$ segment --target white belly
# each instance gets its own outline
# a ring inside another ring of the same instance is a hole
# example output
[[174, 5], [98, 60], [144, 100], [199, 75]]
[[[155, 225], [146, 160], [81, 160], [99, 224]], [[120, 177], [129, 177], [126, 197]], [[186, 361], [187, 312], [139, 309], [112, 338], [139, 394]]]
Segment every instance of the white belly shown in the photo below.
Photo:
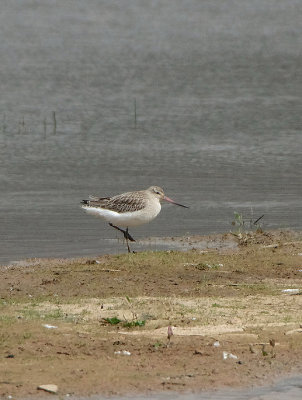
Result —
[[126, 227], [138, 226], [149, 222], [155, 218], [159, 213], [161, 209], [160, 203], [156, 204], [152, 204], [152, 207], [148, 207], [144, 209], [132, 212], [128, 212], [119, 214], [119, 213], [101, 208], [84, 206], [82, 207], [87, 213], [104, 218], [107, 221], [117, 226]]

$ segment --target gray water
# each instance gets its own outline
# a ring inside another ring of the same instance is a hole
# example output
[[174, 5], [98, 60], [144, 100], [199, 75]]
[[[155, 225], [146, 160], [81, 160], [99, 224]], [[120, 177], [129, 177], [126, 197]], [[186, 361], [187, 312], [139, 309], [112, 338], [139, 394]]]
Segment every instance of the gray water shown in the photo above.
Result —
[[203, 234], [230, 231], [235, 211], [243, 214], [246, 221], [253, 220], [264, 214], [262, 221], [264, 229], [287, 228], [302, 230], [301, 182], [302, 108], [302, 4], [301, 0], [175, 0], [171, 1], [139, 0], [64, 0], [59, 2], [35, 0], [2, 0], [0, 7], [0, 78], [1, 85], [0, 108], [0, 262], [6, 262], [27, 257], [89, 255], [126, 250], [124, 244], [115, 240], [117, 233], [102, 221], [87, 215], [79, 208], [79, 201], [91, 194], [106, 196], [155, 185], [162, 186], [169, 197], [189, 206], [188, 210], [168, 205], [164, 207], [159, 217], [152, 223], [130, 231], [135, 238]]
[[261, 387], [246, 389], [229, 389], [227, 388], [216, 391], [211, 391], [189, 394], [178, 394], [174, 392], [171, 393], [167, 392], [159, 394], [136, 396], [111, 397], [93, 396], [88, 398], [68, 397], [72, 400], [103, 400], [107, 399], [114, 400], [191, 400], [301, 400], [302, 396], [302, 377], [297, 376], [282, 380], [278, 383]]

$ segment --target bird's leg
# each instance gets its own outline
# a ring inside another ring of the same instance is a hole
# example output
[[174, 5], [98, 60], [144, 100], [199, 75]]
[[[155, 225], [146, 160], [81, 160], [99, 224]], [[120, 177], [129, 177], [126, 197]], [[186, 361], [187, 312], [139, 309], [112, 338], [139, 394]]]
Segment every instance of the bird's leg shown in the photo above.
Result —
[[128, 253], [132, 253], [131, 252], [128, 240], [128, 235], [129, 237], [128, 230], [128, 226], [125, 232], [126, 234], [127, 235], [124, 234], [126, 241], [128, 252]]
[[131, 252], [128, 240], [133, 241], [135, 241], [131, 235], [130, 235], [128, 231], [128, 226], [126, 230], [124, 230], [116, 226], [111, 223], [109, 223], [110, 226], [122, 232], [126, 241], [128, 252], [128, 253], [132, 253]]
[[[128, 251], [128, 253], [131, 253], [130, 247], [128, 242], [128, 238], [131, 241], [135, 241], [129, 233], [128, 231], [128, 227], [127, 226], [126, 233], [126, 237], [125, 235]], [[131, 252], [135, 254], [137, 252], [133, 251]]]
[[135, 239], [130, 235], [128, 231], [128, 226], [125, 232], [126, 232], [126, 234], [125, 238], [130, 240], [131, 241], [135, 242]]
[[109, 223], [110, 226], [118, 230], [123, 233], [125, 239], [128, 240], [135, 242], [135, 239], [130, 235], [128, 231], [128, 226], [126, 230], [124, 230], [116, 226], [111, 223]]

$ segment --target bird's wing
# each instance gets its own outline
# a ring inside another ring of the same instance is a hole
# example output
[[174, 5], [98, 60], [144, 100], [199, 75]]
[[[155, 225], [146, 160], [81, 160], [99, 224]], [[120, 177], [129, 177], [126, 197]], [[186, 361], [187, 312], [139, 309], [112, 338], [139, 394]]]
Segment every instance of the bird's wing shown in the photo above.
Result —
[[109, 198], [106, 202], [102, 207], [112, 211], [121, 212], [119, 213], [131, 212], [141, 210], [146, 206], [146, 201], [145, 197], [138, 192], [136, 192], [134, 196], [133, 193], [126, 193]]
[[90, 207], [101, 208], [121, 213], [130, 212], [141, 210], [146, 206], [147, 201], [143, 194], [139, 192], [129, 192], [125, 193], [111, 197], [107, 197], [101, 198], [93, 196], [89, 196], [89, 200], [83, 200], [82, 203]]

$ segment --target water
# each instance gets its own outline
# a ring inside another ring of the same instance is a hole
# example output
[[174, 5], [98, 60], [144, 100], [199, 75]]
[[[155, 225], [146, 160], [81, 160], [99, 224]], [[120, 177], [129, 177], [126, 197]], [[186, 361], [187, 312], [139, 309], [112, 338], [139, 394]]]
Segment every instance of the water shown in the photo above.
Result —
[[[300, 400], [302, 395], [302, 380], [301, 376], [297, 376], [290, 378], [284, 379], [279, 382], [272, 385], [255, 388], [245, 389], [223, 389], [216, 391], [205, 392], [190, 394], [165, 393], [155, 395], [141, 396], [136, 396], [110, 397], [111, 400], [125, 400], [129, 399], [138, 400]], [[91, 396], [89, 400], [102, 400], [109, 399], [108, 397], [96, 396]], [[74, 398], [78, 400], [87, 400], [89, 399], [78, 398]]]
[[106, 196], [155, 185], [162, 186], [169, 197], [190, 206], [189, 211], [168, 204], [157, 219], [150, 224], [132, 230], [131, 234], [136, 238], [215, 233], [230, 230], [235, 210], [243, 214], [246, 220], [256, 219], [263, 214], [264, 229], [285, 228], [302, 229], [301, 181], [302, 109], [301, 1], [263, 0], [147, 1], [138, 0], [80, 1], [43, 2], [36, 0], [10, 0], [1, 3], [0, 25], [1, 85], [0, 110], [0, 263], [29, 257], [86, 255], [126, 250], [122, 242], [116, 243], [117, 233], [100, 220], [86, 215], [79, 209], [79, 201], [91, 194]]

